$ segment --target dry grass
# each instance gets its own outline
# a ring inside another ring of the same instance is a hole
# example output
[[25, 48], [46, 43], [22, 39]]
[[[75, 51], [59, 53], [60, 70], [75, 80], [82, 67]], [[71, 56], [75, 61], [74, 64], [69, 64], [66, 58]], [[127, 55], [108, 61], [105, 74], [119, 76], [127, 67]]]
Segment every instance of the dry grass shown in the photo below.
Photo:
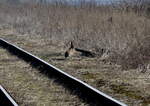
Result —
[[[50, 5], [26, 4], [14, 5], [0, 4], [0, 11], [1, 13], [0, 18], [1, 26], [4, 27], [14, 28], [18, 33], [23, 34], [28, 34], [36, 36], [40, 36], [41, 38], [45, 38], [49, 44], [53, 44], [58, 45], [65, 47], [68, 41], [74, 41], [77, 47], [78, 47], [95, 51], [98, 53], [101, 48], [109, 49], [110, 51], [116, 53], [110, 56], [110, 60], [117, 63], [122, 65], [124, 69], [137, 68], [139, 64], [144, 64], [148, 62], [150, 57], [150, 42], [149, 44], [150, 36], [150, 20], [143, 15], [139, 16], [133, 12], [128, 12], [116, 10], [112, 8], [102, 7], [88, 8], [90, 7], [78, 8], [65, 5], [61, 6], [61, 5], [55, 6], [57, 5]], [[111, 16], [112, 20], [110, 21]]]
[[7, 40], [27, 50], [50, 63], [59, 68], [76, 77], [84, 81], [102, 91], [123, 102], [129, 105], [130, 106], [148, 106], [150, 103], [149, 99], [150, 91], [149, 85], [150, 73], [149, 71], [142, 73], [140, 71], [133, 69], [135, 70], [122, 70], [120, 65], [112, 64], [107, 64], [96, 58], [87, 58], [75, 57], [64, 60], [63, 49], [60, 47], [53, 45], [47, 45], [47, 42], [44, 41], [46, 40], [40, 37], [30, 37], [18, 35], [17, 34], [13, 35], [7, 34], [3, 32], [5, 30], [1, 30], [0, 33], [2, 34], [1, 37], [5, 37]]
[[[149, 98], [150, 92], [149, 94], [150, 88], [149, 83], [150, 75], [150, 71], [148, 70], [144, 73], [142, 73], [136, 69], [139, 64], [148, 64], [150, 60], [150, 20], [142, 14], [140, 16], [132, 11], [128, 12], [125, 11], [115, 10], [106, 7], [88, 8], [77, 8], [68, 6], [40, 5], [19, 5], [15, 6], [5, 5], [0, 5], [0, 16], [1, 28], [0, 32], [2, 37], [10, 41], [36, 55], [61, 69], [84, 81], [118, 99], [126, 103], [130, 106], [145, 106], [150, 104]], [[110, 50], [110, 55], [107, 61], [114, 62], [110, 64], [102, 62], [101, 57], [95, 58], [81, 58], [75, 57], [65, 60], [64, 59], [64, 53], [66, 49], [66, 44], [70, 41], [74, 41], [77, 47], [92, 50], [100, 54], [100, 49], [103, 48]], [[108, 20], [112, 16], [112, 22]]]

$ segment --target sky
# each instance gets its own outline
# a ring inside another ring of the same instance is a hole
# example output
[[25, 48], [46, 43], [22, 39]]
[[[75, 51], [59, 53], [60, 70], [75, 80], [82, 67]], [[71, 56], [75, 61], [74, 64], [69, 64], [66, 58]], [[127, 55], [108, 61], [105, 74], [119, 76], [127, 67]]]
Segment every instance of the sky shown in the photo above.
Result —
[[[83, 0], [88, 2], [88, 1], [96, 1], [96, 2], [107, 3], [111, 1], [117, 1], [117, 0]], [[82, 0], [65, 0], [65, 1], [73, 1], [74, 2], [82, 1]], [[30, 0], [20, 0], [20, 1], [30, 1]], [[45, 1], [55, 1], [55, 0], [45, 0]], [[36, 1], [42, 1], [42, 0], [36, 0]], [[56, 0], [59, 1], [59, 0]], [[44, 1], [44, 0], [43, 0]], [[60, 1], [61, 1], [61, 0]], [[63, 1], [63, 0], [62, 0]]]
[[[119, 1], [117, 0], [63, 0], [66, 1], [76, 3], [78, 4], [78, 1], [88, 1], [86, 2], [90, 1], [94, 1], [99, 2], [105, 4], [109, 4], [111, 1], [111, 3], [115, 1]], [[26, 2], [35, 1], [56, 1], [54, 0], [13, 0], [16, 1]], [[4, 2], [9, 1], [14, 1], [12, 0], [0, 0], [0, 3], [2, 1], [6, 1]], [[58, 1], [64, 1], [62, 0], [55, 0]]]

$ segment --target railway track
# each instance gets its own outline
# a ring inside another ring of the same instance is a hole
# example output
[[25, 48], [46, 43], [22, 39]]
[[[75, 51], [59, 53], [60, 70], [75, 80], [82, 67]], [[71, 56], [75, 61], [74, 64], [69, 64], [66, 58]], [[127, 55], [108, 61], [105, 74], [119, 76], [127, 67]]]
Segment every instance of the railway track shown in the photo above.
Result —
[[127, 106], [127, 105], [115, 99], [100, 91], [96, 89], [84, 82], [70, 75], [50, 64], [41, 59], [26, 51], [12, 44], [1, 38], [0, 39], [0, 46], [6, 49], [11, 53], [26, 61], [31, 63], [35, 68], [39, 68], [37, 69], [44, 71], [42, 72], [47, 74], [46, 75], [50, 76], [48, 77], [53, 77], [57, 79], [57, 83], [61, 84], [67, 88], [75, 93], [78, 97], [82, 99], [88, 103], [92, 103], [96, 105], [107, 106], [113, 106], [111, 105], [118, 106]]
[[0, 85], [0, 105], [3, 106], [18, 106], [18, 105], [14, 100], [9, 94], [6, 90], [5, 88]]

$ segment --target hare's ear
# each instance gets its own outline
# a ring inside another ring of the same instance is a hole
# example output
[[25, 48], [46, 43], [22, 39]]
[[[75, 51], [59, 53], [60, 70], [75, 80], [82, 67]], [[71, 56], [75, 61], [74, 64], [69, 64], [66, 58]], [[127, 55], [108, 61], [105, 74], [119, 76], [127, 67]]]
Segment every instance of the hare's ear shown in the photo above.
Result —
[[101, 49], [102, 53], [105, 53], [105, 49], [103, 48]]
[[72, 41], [70, 43], [70, 47], [73, 48], [74, 48], [74, 45]]

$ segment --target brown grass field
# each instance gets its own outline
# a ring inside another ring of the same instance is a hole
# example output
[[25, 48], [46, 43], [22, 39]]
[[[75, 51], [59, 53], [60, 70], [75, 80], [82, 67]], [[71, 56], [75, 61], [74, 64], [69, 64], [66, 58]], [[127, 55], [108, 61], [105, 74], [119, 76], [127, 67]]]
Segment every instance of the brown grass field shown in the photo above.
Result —
[[[1, 37], [32, 53], [57, 67], [82, 80], [102, 91], [115, 98], [131, 106], [150, 106], [150, 68], [146, 66], [150, 65], [150, 20], [147, 14], [138, 14], [133, 11], [125, 11], [116, 9], [109, 7], [95, 7], [91, 8], [87, 7], [76, 7], [65, 5], [48, 5], [30, 4], [18, 5], [0, 4], [0, 37]], [[95, 58], [79, 57], [71, 57], [67, 59], [64, 59], [64, 53], [66, 49], [67, 51], [69, 41], [73, 41], [76, 47], [92, 51], [99, 54], [102, 47], [110, 51], [110, 55], [102, 61], [101, 55]], [[46, 78], [42, 77], [41, 79], [44, 83], [45, 79]], [[2, 60], [0, 66], [3, 66], [3, 61]], [[6, 70], [6, 75], [10, 72]], [[4, 78], [0, 77], [0, 82]], [[142, 69], [139, 69], [139, 66], [142, 66]], [[6, 85], [7, 85], [7, 82], [2, 82]], [[35, 85], [39, 90], [38, 85]], [[12, 88], [9, 85], [8, 88]], [[24, 78], [22, 75], [22, 79]]]

